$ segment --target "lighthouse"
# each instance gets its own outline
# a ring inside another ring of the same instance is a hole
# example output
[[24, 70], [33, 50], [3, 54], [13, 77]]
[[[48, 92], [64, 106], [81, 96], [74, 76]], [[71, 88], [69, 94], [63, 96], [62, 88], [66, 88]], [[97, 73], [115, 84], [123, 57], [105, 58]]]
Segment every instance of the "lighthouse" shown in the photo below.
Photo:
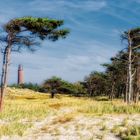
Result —
[[18, 68], [18, 82], [17, 80], [18, 84], [19, 85], [24, 83], [23, 68], [22, 65], [19, 65]]

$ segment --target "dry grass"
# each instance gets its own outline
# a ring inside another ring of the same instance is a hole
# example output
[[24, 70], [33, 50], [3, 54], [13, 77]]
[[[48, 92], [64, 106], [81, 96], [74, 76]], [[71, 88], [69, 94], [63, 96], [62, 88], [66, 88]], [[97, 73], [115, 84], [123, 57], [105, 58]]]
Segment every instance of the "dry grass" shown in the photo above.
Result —
[[124, 126], [126, 127], [119, 126], [115, 126], [112, 131], [114, 133], [122, 139], [125, 140], [140, 140], [140, 126], [131, 125], [133, 126], [129, 125], [131, 126]]
[[9, 135], [9, 136], [17, 134], [17, 135], [22, 136], [25, 130], [33, 125], [29, 124], [31, 123], [25, 124], [17, 122], [12, 122], [12, 123], [0, 125], [0, 136], [5, 135]]
[[[19, 135], [23, 134], [25, 130], [29, 127], [31, 127], [31, 124], [35, 122], [37, 120], [39, 121], [47, 117], [50, 113], [53, 114], [57, 115], [61, 109], [62, 108], [70, 108], [74, 110], [75, 114], [97, 115], [110, 114], [121, 114], [125, 113], [129, 114], [136, 113], [140, 113], [140, 104], [128, 106], [121, 101], [122, 100], [108, 101], [102, 101], [86, 98], [70, 97], [62, 95], [57, 95], [57, 98], [51, 99], [50, 96], [51, 95], [38, 93], [30, 90], [25, 89], [21, 89], [9, 88], [8, 93], [5, 98], [4, 110], [3, 111], [0, 115], [0, 123], [3, 122], [8, 122], [8, 124], [0, 126], [0, 135], [13, 135], [17, 134]], [[67, 115], [61, 116], [57, 118], [55, 123], [65, 123], [72, 120], [74, 116], [75, 115], [71, 114]], [[30, 125], [25, 125], [21, 122], [24, 121], [28, 123]], [[12, 130], [14, 131], [9, 131]]]
[[62, 115], [64, 116], [60, 116], [53, 120], [53, 124], [55, 124], [60, 123], [60, 124], [69, 122], [73, 120], [75, 116], [75, 114], [69, 113], [67, 114]]

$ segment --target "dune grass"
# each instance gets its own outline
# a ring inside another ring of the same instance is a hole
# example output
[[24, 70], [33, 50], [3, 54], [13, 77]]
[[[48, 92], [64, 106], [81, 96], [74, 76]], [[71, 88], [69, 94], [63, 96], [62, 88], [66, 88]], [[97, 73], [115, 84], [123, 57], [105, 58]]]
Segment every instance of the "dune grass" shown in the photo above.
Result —
[[126, 126], [122, 125], [124, 126], [121, 125], [119, 126], [115, 126], [112, 130], [113, 134], [114, 133], [118, 136], [123, 140], [140, 140], [140, 126], [136, 125], [124, 125]]
[[31, 123], [26, 124], [18, 122], [14, 122], [16, 121], [12, 122], [8, 124], [6, 124], [0, 125], [0, 136], [6, 135], [11, 136], [16, 134], [17, 135], [22, 136], [25, 130], [30, 127], [32, 126]]
[[[30, 127], [32, 126], [35, 121], [40, 121], [48, 116], [48, 115], [53, 114], [57, 115], [58, 114], [60, 109], [64, 108], [68, 108], [74, 110], [74, 112], [78, 114], [93, 115], [115, 114], [125, 114], [140, 113], [140, 104], [136, 105], [132, 105], [128, 106], [120, 100], [108, 101], [107, 100], [93, 99], [78, 97], [71, 97], [62, 95], [58, 95], [53, 99], [51, 99], [49, 94], [44, 94], [25, 89], [22, 89], [8, 88], [8, 92], [6, 96], [5, 95], [5, 100], [3, 112], [0, 115], [0, 136], [5, 135], [23, 135], [25, 130]], [[73, 119], [68, 116], [65, 117], [67, 118], [62, 118], [56, 121], [59, 121], [63, 123], [69, 119]]]

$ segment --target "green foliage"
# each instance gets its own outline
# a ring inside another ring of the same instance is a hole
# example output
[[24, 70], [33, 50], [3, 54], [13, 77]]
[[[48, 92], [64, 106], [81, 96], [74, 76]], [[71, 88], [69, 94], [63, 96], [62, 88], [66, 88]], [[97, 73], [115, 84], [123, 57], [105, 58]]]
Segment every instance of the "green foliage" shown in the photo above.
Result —
[[42, 86], [44, 89], [48, 89], [50, 91], [54, 89], [58, 90], [59, 86], [61, 86], [62, 83], [62, 79], [55, 76], [52, 77], [52, 78], [45, 80], [45, 81]]
[[[133, 48], [133, 49], [137, 50], [135, 49], [140, 49], [140, 45], [139, 47], [140, 41], [140, 27], [136, 27], [138, 28], [134, 28], [124, 32], [121, 37], [122, 37], [123, 40], [127, 41], [128, 44], [128, 40], [132, 39], [131, 40], [131, 44]], [[129, 43], [128, 46], [129, 48]]]
[[110, 63], [102, 64], [102, 65], [105, 69], [105, 71], [103, 72], [97, 72], [95, 71], [90, 74], [85, 78], [84, 83], [85, 88], [86, 88], [89, 95], [90, 96], [109, 96], [110, 99], [124, 97], [126, 86], [127, 72], [126, 74], [127, 68], [127, 60], [128, 54], [125, 52], [121, 51], [115, 56], [110, 59], [111, 61]]
[[[69, 33], [69, 31], [70, 30], [61, 28], [61, 27], [64, 23], [64, 21], [63, 20], [59, 20], [47, 18], [33, 17], [24, 17], [20, 18], [16, 18], [11, 20], [6, 24], [4, 26], [4, 32], [5, 30], [6, 34], [0, 36], [0, 40], [5, 43], [7, 43], [8, 47], [11, 48], [12, 51], [20, 52], [24, 47], [29, 50], [31, 51], [35, 51], [35, 50], [34, 46], [38, 46], [40, 45], [39, 40], [43, 40], [47, 39], [48, 40], [55, 41], [59, 39], [60, 38], [66, 38], [66, 37]], [[5, 49], [5, 48], [6, 47], [2, 48]]]
[[80, 96], [85, 93], [85, 90], [82, 84], [78, 83], [71, 83], [67, 81], [63, 80], [60, 78], [53, 76], [52, 78], [48, 79], [43, 83], [42, 88], [44, 89], [48, 89], [46, 90], [50, 91], [54, 89], [56, 89], [58, 93], [70, 94], [76, 96]]
[[73, 84], [75, 90], [74, 95], [77, 96], [86, 96], [87, 91], [85, 90], [87, 89], [85, 89], [83, 84], [79, 82]]
[[59, 37], [65, 38], [69, 31], [68, 29], [58, 29], [62, 24], [63, 26], [64, 21], [62, 20], [58, 20], [46, 18], [27, 17], [23, 17], [21, 18], [17, 18], [12, 20], [5, 25], [5, 31], [9, 33], [15, 34], [19, 34], [19, 33], [27, 31], [31, 32], [32, 35], [34, 35], [38, 36], [42, 40], [46, 38], [51, 40], [54, 41], [58, 40]]
[[105, 93], [106, 88], [107, 84], [106, 86], [107, 82], [106, 84], [107, 78], [105, 73], [98, 72], [94, 71], [96, 72], [93, 72], [88, 76], [85, 78], [85, 82], [84, 84], [87, 89], [87, 91], [89, 94], [89, 96], [97, 96], [104, 95]]

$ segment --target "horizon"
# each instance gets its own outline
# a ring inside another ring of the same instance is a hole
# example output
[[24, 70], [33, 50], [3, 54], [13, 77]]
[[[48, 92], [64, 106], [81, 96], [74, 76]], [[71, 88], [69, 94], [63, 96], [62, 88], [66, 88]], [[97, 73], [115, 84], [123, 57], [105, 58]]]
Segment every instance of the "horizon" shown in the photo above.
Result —
[[[58, 76], [65, 80], [72, 82], [83, 80], [86, 75], [93, 71], [105, 71], [101, 64], [110, 62], [110, 58], [116, 54], [120, 50], [124, 48], [124, 44], [121, 43], [120, 35], [125, 31], [132, 28], [138, 27], [140, 24], [139, 18], [140, 6], [140, 0], [124, 0], [123, 2], [120, 0], [116, 0], [115, 2], [111, 0], [78, 0], [80, 1], [71, 0], [73, 1], [63, 0], [58, 1], [54, 0], [51, 1], [47, 0], [27, 0], [23, 1], [15, 0], [6, 0], [0, 2], [0, 18], [1, 16], [0, 24], [1, 26], [8, 21], [13, 18], [21, 17], [26, 16], [47, 17], [64, 20], [64, 24], [63, 27], [70, 29], [70, 33], [66, 39], [62, 39], [58, 41], [54, 42], [46, 41], [41, 42], [41, 48], [38, 47], [36, 52], [32, 54], [28, 52], [23, 51], [22, 53], [12, 53], [9, 78], [9, 83], [17, 83], [17, 75], [18, 65], [21, 64], [23, 65], [25, 78], [24, 77], [26, 83], [31, 82], [41, 84], [44, 80], [54, 76]], [[135, 9], [130, 8], [134, 5]]]

